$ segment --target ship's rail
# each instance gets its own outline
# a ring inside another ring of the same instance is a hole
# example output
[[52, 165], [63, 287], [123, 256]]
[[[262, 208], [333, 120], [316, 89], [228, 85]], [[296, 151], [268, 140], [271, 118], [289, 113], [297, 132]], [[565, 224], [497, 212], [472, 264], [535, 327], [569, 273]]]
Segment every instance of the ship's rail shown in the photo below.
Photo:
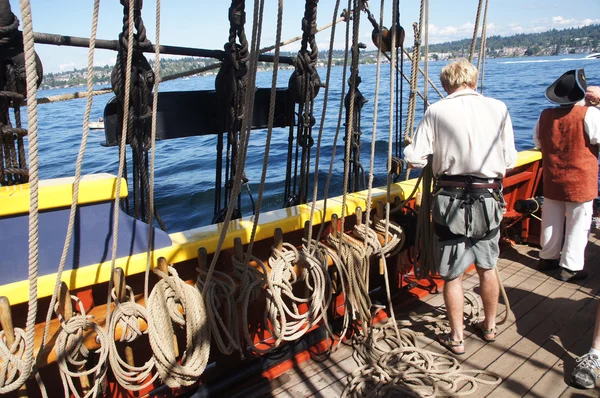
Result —
[[[223, 224], [216, 224], [169, 234], [172, 245], [151, 252], [151, 261], [154, 265], [159, 257], [165, 257], [169, 263], [177, 264], [197, 258], [199, 248], [204, 247], [210, 255], [215, 251], [221, 230]], [[539, 173], [537, 165], [541, 159], [541, 153], [536, 150], [519, 151], [515, 172], [509, 173], [505, 179], [504, 190], [515, 193], [507, 196], [508, 209], [507, 216], [513, 215], [512, 205], [516, 199], [528, 198], [533, 195]], [[281, 228], [284, 234], [302, 230], [306, 221], [310, 220], [311, 203], [262, 213], [256, 234], [256, 241], [272, 239], [275, 228]], [[62, 277], [71, 291], [107, 282], [110, 278], [111, 264], [109, 259], [99, 264], [82, 264], [78, 269], [65, 270]], [[63, 179], [63, 184], [57, 184], [57, 180], [43, 182], [47, 189], [42, 189], [40, 203], [52, 203], [54, 207], [60, 205], [69, 206], [72, 189], [72, 181]], [[244, 245], [249, 242], [253, 221], [253, 216], [230, 221], [228, 234], [223, 246], [224, 250], [233, 248], [234, 239], [239, 237]], [[333, 214], [341, 215], [342, 209], [342, 196], [328, 199], [325, 213], [323, 200], [316, 202], [313, 224], [317, 225], [330, 220]], [[115, 266], [123, 269], [128, 276], [145, 272], [147, 261], [147, 253], [139, 253], [130, 256], [117, 258]], [[28, 280], [24, 280], [0, 285], [0, 289], [13, 305], [26, 302], [28, 298]], [[354, 215], [358, 207], [366, 209], [367, 190], [347, 195], [345, 215]], [[418, 179], [412, 179], [407, 181], [391, 184], [390, 198], [399, 197], [401, 201], [410, 195]], [[56, 274], [39, 275], [38, 282], [38, 297], [50, 297], [54, 290]], [[28, 186], [24, 185], [18, 188], [18, 198], [0, 196], [0, 202], [7, 200], [12, 201], [11, 209], [19, 209], [28, 203]], [[385, 201], [387, 196], [385, 186], [372, 190], [372, 207], [379, 201]], [[104, 180], [102, 194], [97, 199], [110, 200], [110, 186]], [[536, 166], [534, 170], [522, 170], [527, 165]], [[96, 191], [89, 185], [89, 195]], [[112, 183], [114, 188], [116, 178], [112, 176]], [[51, 201], [46, 195], [55, 196]], [[80, 201], [90, 196], [82, 196]], [[1, 210], [6, 207], [2, 203]], [[82, 182], [82, 187], [88, 186]]]

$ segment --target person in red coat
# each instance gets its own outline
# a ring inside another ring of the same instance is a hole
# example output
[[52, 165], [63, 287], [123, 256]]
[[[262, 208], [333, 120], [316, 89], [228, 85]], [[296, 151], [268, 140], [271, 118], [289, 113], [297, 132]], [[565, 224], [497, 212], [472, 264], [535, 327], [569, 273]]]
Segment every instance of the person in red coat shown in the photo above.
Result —
[[543, 204], [540, 261], [540, 268], [544, 269], [561, 266], [558, 278], [563, 281], [586, 278], [587, 274], [584, 270], [584, 254], [593, 213], [593, 201], [598, 195], [598, 145], [600, 141], [600, 111], [594, 107], [578, 106], [585, 97], [587, 85], [583, 68], [566, 72], [545, 90], [547, 99], [560, 106], [543, 110], [534, 129], [534, 140], [536, 147], [541, 148], [543, 163]]

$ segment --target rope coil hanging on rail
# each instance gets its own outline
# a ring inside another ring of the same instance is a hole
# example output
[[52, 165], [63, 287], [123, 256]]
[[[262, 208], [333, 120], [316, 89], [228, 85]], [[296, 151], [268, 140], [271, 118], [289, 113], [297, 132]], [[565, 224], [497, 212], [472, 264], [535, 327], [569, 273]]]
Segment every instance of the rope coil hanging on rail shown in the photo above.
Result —
[[149, 318], [147, 309], [143, 306], [135, 302], [133, 291], [129, 286], [126, 286], [126, 301], [121, 302], [117, 296], [115, 289], [112, 290], [112, 296], [115, 306], [110, 316], [110, 322], [108, 326], [108, 341], [109, 359], [112, 373], [119, 384], [129, 391], [139, 391], [144, 389], [151, 385], [158, 376], [158, 372], [153, 375], [151, 374], [155, 367], [154, 357], [152, 357], [141, 366], [136, 366], [125, 361], [121, 357], [117, 349], [116, 342], [116, 331], [118, 326], [121, 330], [121, 335], [119, 341], [130, 343], [136, 340], [144, 334], [140, 328], [140, 320], [148, 323]]
[[[209, 324], [211, 328], [211, 334], [219, 350], [225, 355], [229, 355], [235, 351], [241, 350], [238, 314], [235, 297], [236, 284], [232, 277], [225, 273], [218, 271], [214, 271], [214, 277], [206, 284], [207, 269], [206, 250], [202, 248], [198, 252], [198, 262], [196, 286], [205, 299], [205, 303], [207, 314]], [[222, 314], [226, 316], [224, 321]]]
[[[102, 393], [101, 389], [107, 374], [108, 345], [109, 343], [103, 329], [97, 324], [91, 321], [89, 316], [87, 316], [82, 301], [76, 296], [68, 296], [67, 299], [75, 301], [78, 312], [68, 320], [59, 310], [59, 302], [55, 306], [55, 311], [60, 321], [61, 327], [56, 337], [55, 349], [65, 396], [66, 398], [72, 394], [76, 397], [80, 396], [74, 380], [86, 378], [90, 375], [94, 375], [94, 382], [89, 391], [85, 392], [84, 397], [95, 397]], [[89, 352], [84, 343], [84, 333], [88, 330], [93, 330], [96, 335], [96, 341], [101, 345], [95, 352], [98, 356], [96, 363], [92, 368], [86, 370], [85, 366], [89, 361]]]
[[[208, 362], [211, 336], [202, 295], [195, 286], [190, 286], [180, 279], [175, 269], [169, 265], [166, 273], [157, 268], [153, 270], [161, 279], [153, 288], [146, 303], [148, 314], [148, 331], [149, 339], [159, 376], [163, 383], [172, 388], [191, 385], [195, 383], [203, 372]], [[186, 330], [186, 347], [185, 352], [181, 354], [181, 360], [177, 359], [177, 353], [175, 348], [173, 323]], [[159, 263], [166, 262], [165, 258], [160, 258]], [[179, 307], [183, 308], [181, 313]]]

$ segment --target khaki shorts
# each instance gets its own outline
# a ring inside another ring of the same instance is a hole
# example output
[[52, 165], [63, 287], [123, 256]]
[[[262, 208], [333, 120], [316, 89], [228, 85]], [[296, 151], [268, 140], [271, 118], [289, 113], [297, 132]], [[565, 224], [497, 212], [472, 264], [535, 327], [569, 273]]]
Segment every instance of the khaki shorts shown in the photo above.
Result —
[[478, 239], [468, 238], [463, 236], [456, 239], [448, 240], [441, 240], [436, 236], [434, 236], [434, 257], [438, 272], [441, 278], [446, 281], [450, 281], [462, 275], [471, 264], [475, 263], [477, 267], [485, 269], [493, 269], [498, 261], [499, 253], [499, 244], [500, 228], [497, 228], [489, 237]]
[[[498, 259], [499, 249], [500, 224], [503, 217], [503, 209], [500, 203], [491, 197], [476, 197], [471, 206], [465, 206], [465, 200], [446, 194], [442, 194], [434, 197], [433, 204], [432, 217], [436, 226], [434, 240], [434, 258], [438, 273], [443, 280], [452, 280], [462, 275], [471, 264], [475, 263], [478, 268], [493, 269]], [[465, 213], [470, 210], [470, 215]], [[464, 220], [470, 220], [467, 224]]]

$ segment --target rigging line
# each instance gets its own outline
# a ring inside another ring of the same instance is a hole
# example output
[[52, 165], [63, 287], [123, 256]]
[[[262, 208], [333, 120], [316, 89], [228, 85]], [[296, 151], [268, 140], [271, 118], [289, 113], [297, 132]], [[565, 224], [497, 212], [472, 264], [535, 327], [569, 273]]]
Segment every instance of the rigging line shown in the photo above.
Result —
[[[419, 23], [413, 23], [414, 41], [411, 71], [411, 90], [409, 98], [409, 103], [407, 113], [407, 118], [405, 126], [404, 139], [406, 145], [412, 142], [415, 119], [416, 107], [416, 97], [415, 95], [418, 91], [417, 87], [418, 85], [418, 74], [417, 69], [420, 58], [421, 46], [421, 36], [424, 14], [424, 0], [421, 0], [419, 19]], [[407, 167], [405, 176], [405, 180], [408, 180], [411, 169]]]
[[154, 79], [151, 130], [150, 145], [149, 184], [149, 188], [148, 207], [149, 211], [148, 218], [148, 235], [147, 258], [144, 283], [144, 296], [147, 303], [149, 292], [149, 276], [152, 260], [154, 230], [153, 225], [154, 194], [155, 174], [155, 159], [158, 99], [159, 85], [161, 81], [160, 76], [160, 34], [161, 0], [156, 0], [155, 35], [155, 66], [154, 71], [155, 77]]
[[[395, 113], [396, 117], [395, 124], [395, 132], [396, 156], [400, 159], [401, 147], [401, 143], [400, 139], [402, 114], [400, 104], [401, 106], [401, 94], [402, 82], [401, 78], [403, 73], [403, 71], [398, 70], [404, 66], [400, 62], [400, 68], [398, 68], [399, 56], [396, 52], [396, 66], [395, 70], [396, 74], [395, 78], [397, 83], [397, 86], [395, 90]], [[400, 24], [400, 17], [399, 2], [396, 8], [392, 11], [394, 12], [393, 19], [395, 18], [399, 26]], [[403, 58], [403, 53], [401, 50], [399, 53], [401, 58]], [[403, 42], [399, 45], [404, 48]]]
[[[357, 3], [357, 0], [355, 0], [352, 21], [353, 26], [352, 49], [352, 55], [351, 72], [350, 78], [351, 82], [349, 86], [350, 103], [348, 111], [346, 136], [344, 173], [343, 188], [342, 207], [340, 221], [341, 219], [341, 225], [340, 229], [343, 238], [345, 228], [346, 206], [347, 201], [349, 176], [350, 156], [350, 150], [352, 141], [356, 86], [356, 74], [352, 72], [355, 68], [358, 69], [358, 50], [359, 32], [360, 10]], [[348, 0], [348, 7], [350, 10], [351, 0]], [[340, 242], [344, 240], [341, 238]]]
[[[387, 171], [386, 195], [385, 218], [386, 216], [384, 241], [387, 245], [389, 233], [390, 197], [392, 179], [391, 176], [393, 145], [393, 136], [394, 130], [393, 126], [394, 114], [394, 101], [392, 95], [395, 89], [395, 83], [394, 74], [390, 73], [390, 90], [388, 146]], [[396, 54], [396, 42], [398, 34], [397, 30], [399, 25], [398, 17], [400, 15], [394, 11], [392, 24], [391, 53], [392, 62], [391, 65], [392, 71], [397, 67], [396, 63], [397, 59]], [[384, 275], [389, 308], [390, 308], [390, 316], [394, 324], [394, 329], [398, 338], [400, 334], [396, 323], [391, 296], [387, 266], [384, 266]], [[397, 10], [399, 6], [399, 0], [393, 0], [393, 9]], [[384, 262], [384, 254], [381, 252], [381, 257]]]
[[[126, 152], [126, 142], [129, 125], [129, 112], [131, 80], [132, 68], [134, 32], [135, 28], [134, 21], [134, 14], [135, 0], [129, 0], [128, 20], [129, 28], [128, 34], [125, 79], [125, 88], [123, 110], [123, 123], [119, 154], [119, 166], [116, 183], [115, 194], [115, 199], [113, 205], [113, 213], [112, 244], [111, 263], [110, 276], [108, 286], [108, 295], [106, 309], [106, 319], [109, 319], [111, 304], [111, 293], [114, 283], [113, 278], [117, 254], [120, 208], [119, 204], [120, 200], [121, 181], [120, 180], [124, 170], [124, 160]], [[117, 63], [121, 62], [118, 55]]]
[[46, 317], [44, 331], [41, 346], [39, 352], [43, 352], [44, 347], [47, 342], [50, 324], [50, 321], [54, 313], [54, 308], [61, 283], [61, 279], [73, 234], [75, 218], [78, 201], [83, 159], [87, 144], [89, 132], [89, 121], [93, 99], [93, 83], [94, 73], [93, 69], [95, 49], [95, 44], [98, 24], [99, 8], [99, 0], [95, 0], [94, 4], [92, 20], [92, 28], [90, 36], [90, 45], [88, 53], [87, 82], [87, 97], [84, 115], [82, 137], [79, 150], [76, 161], [74, 182], [73, 187], [72, 201], [69, 215], [67, 232], [56, 276], [55, 285]]
[[[332, 24], [332, 31], [330, 37], [329, 49], [327, 67], [325, 89], [319, 129], [315, 157], [313, 192], [313, 197], [309, 219], [309, 224], [307, 240], [307, 248], [310, 253], [314, 254], [317, 248], [316, 245], [311, 252], [312, 238], [312, 233], [316, 204], [318, 197], [318, 191], [319, 163], [321, 148], [324, 126], [326, 114], [329, 95], [330, 79], [333, 60], [333, 50], [337, 21], [345, 18], [334, 19], [338, 14], [341, 0], [337, 0], [334, 7], [333, 18], [336, 22]], [[324, 210], [321, 222], [321, 226], [324, 224], [326, 215], [326, 197], [325, 195]], [[317, 241], [320, 239], [321, 231], [317, 237]], [[335, 142], [333, 150], [335, 153]]]
[[[342, 83], [340, 98], [340, 104], [338, 110], [338, 118], [335, 135], [332, 146], [332, 152], [330, 160], [329, 169], [324, 189], [323, 202], [323, 213], [326, 217], [327, 211], [327, 204], [329, 189], [331, 182], [336, 153], [338, 139], [341, 127], [344, 108], [344, 99], [346, 91], [346, 86], [347, 66], [349, 47], [350, 24], [348, 20], [346, 24], [345, 37], [344, 61], [342, 75]], [[325, 222], [321, 222], [321, 223], [317, 237], [321, 237], [325, 227]], [[332, 47], [330, 47], [330, 55], [332, 52]], [[332, 41], [329, 45], [333, 46]], [[350, 0], [347, 2], [350, 6]], [[345, 10], [347, 14], [349, 11]]]
[[478, 61], [478, 69], [480, 69], [480, 93], [483, 94], [484, 86], [485, 65], [486, 51], [486, 40], [487, 42], [486, 33], [487, 17], [489, 0], [486, 0], [485, 4], [483, 20], [482, 25], [482, 30], [480, 47], [480, 51]]
[[[424, 38], [425, 45], [424, 52], [424, 75], [428, 77], [429, 63], [429, 0], [425, 0], [425, 15]], [[428, 85], [425, 81], [423, 95], [424, 93], [424, 102], [423, 113], [427, 110], [429, 102], [428, 101]]]
[[[208, 284], [211, 279], [227, 233], [229, 224], [235, 205], [235, 198], [240, 193], [243, 172], [243, 168], [246, 156], [249, 137], [249, 133], [252, 123], [250, 119], [253, 113], [254, 105], [255, 89], [246, 90], [245, 107], [246, 111], [240, 136], [241, 149], [236, 160], [236, 172], [234, 176], [234, 182], [231, 197], [217, 245], [206, 276], [205, 283]], [[262, 22], [262, 12], [264, 9], [264, 0], [254, 0], [254, 11], [252, 39], [252, 46], [249, 69], [249, 78], [248, 87], [255, 87], [256, 76], [258, 61], [258, 53], [257, 49], [260, 43], [260, 34], [262, 27], [259, 30], [258, 21]], [[248, 251], [245, 256], [244, 262], [247, 263], [250, 255]]]
[[282, 31], [283, 5], [283, 0], [278, 0], [277, 22], [276, 31], [276, 42], [273, 66], [273, 71], [270, 96], [268, 121], [267, 128], [267, 135], [265, 145], [265, 151], [263, 161], [263, 166], [259, 188], [253, 225], [247, 249], [247, 252], [252, 253], [256, 232], [258, 225], [265, 185], [272, 134], [274, 122], [276, 97], [277, 82], [280, 50], [280, 43]]
[[468, 61], [472, 62], [474, 56], [477, 40], [477, 34], [479, 30], [479, 26], [481, 14], [481, 12], [483, 0], [479, 0], [478, 5], [475, 22], [473, 36], [471, 44], [469, 56]]
[[24, 47], [26, 66], [26, 75], [28, 106], [28, 126], [29, 132], [28, 147], [30, 166], [29, 170], [30, 176], [29, 182], [30, 186], [29, 235], [28, 275], [29, 281], [29, 297], [26, 324], [24, 362], [21, 373], [16, 381], [7, 387], [0, 387], [0, 394], [4, 394], [19, 388], [31, 375], [34, 365], [34, 350], [35, 324], [37, 312], [37, 283], [39, 259], [39, 241], [38, 218], [39, 212], [38, 191], [39, 185], [37, 100], [37, 84], [38, 78], [36, 68], [36, 61], [34, 45], [31, 9], [29, 0], [20, 0], [20, 8], [23, 21]]
[[[368, 183], [368, 188], [365, 213], [365, 223], [368, 229], [370, 222], [372, 203], [372, 189], [374, 177], [374, 164], [377, 133], [378, 106], [381, 75], [381, 56], [382, 52], [380, 46], [377, 46], [376, 78], [374, 97], [371, 148]], [[385, 0], [381, 0], [380, 9], [380, 21], [379, 26], [383, 26], [383, 18], [384, 14]], [[379, 29], [379, 34], [378, 42], [383, 44], [383, 29]]]

